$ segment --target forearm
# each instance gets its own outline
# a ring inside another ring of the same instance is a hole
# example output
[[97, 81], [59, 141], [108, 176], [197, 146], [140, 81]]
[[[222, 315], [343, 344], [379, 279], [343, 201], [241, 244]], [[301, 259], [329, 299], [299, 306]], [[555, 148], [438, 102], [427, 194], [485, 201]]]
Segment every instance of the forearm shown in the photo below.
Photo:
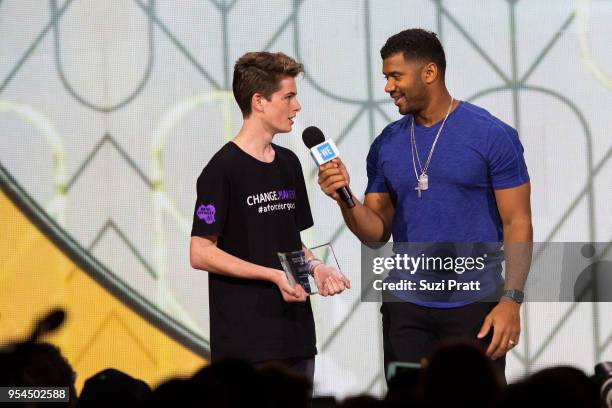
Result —
[[193, 268], [207, 271], [207, 272], [240, 278], [248, 279], [263, 280], [272, 282], [276, 282], [282, 272], [275, 269], [266, 267], [245, 261], [222, 250], [213, 244], [207, 245], [192, 241], [190, 247], [190, 261]]
[[386, 226], [383, 219], [374, 211], [362, 203], [356, 197], [352, 196], [356, 207], [350, 208], [343, 202], [339, 202], [343, 218], [347, 226], [361, 242], [385, 242], [389, 240], [390, 234], [390, 226]]
[[504, 289], [514, 289], [523, 290], [527, 279], [531, 263], [533, 246], [533, 235], [531, 219], [525, 219], [523, 220], [516, 220], [504, 226], [504, 252], [506, 264], [505, 281]]

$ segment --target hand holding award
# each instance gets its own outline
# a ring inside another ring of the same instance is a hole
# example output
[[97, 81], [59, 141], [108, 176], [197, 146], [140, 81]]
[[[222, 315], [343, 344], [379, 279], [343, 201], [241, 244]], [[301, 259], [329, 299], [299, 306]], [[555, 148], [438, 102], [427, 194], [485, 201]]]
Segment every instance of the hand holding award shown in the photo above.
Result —
[[[307, 294], [312, 294], [320, 293], [323, 297], [338, 294], [350, 287], [350, 281], [341, 272], [331, 245], [325, 244], [314, 248], [286, 253], [278, 253], [281, 264], [291, 287], [301, 286]], [[324, 262], [320, 259], [327, 260]]]

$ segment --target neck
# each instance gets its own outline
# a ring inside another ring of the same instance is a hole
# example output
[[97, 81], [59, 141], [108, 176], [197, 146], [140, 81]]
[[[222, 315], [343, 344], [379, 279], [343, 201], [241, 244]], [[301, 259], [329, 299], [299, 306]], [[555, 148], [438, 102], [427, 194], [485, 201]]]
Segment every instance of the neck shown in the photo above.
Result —
[[[449, 106], [451, 102], [451, 96], [447, 89], [443, 88], [441, 92], [432, 94], [426, 107], [420, 111], [414, 113], [415, 120], [418, 124], [430, 127], [444, 118], [449, 110]], [[453, 105], [450, 110], [456, 108], [457, 101], [453, 101]]]
[[274, 154], [271, 144], [274, 135], [259, 121], [249, 118], [244, 121], [242, 127], [233, 140], [240, 148], [249, 154], [263, 161], [268, 161], [270, 158], [270, 154]]

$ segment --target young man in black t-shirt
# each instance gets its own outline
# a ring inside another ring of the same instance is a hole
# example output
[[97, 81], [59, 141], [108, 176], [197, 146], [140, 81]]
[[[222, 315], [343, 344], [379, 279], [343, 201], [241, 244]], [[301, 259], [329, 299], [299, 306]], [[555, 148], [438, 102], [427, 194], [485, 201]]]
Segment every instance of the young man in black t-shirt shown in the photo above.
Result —
[[[243, 125], [236, 137], [217, 152], [204, 169], [197, 182], [197, 200], [195, 208], [190, 249], [191, 266], [209, 272], [211, 358], [213, 362], [228, 357], [245, 359], [257, 365], [271, 361], [280, 361], [313, 378], [316, 349], [314, 323], [308, 295], [300, 285], [291, 286], [281, 268], [277, 253], [304, 250], [311, 255], [301, 241], [299, 232], [312, 226], [313, 222], [301, 167], [297, 156], [289, 150], [271, 142], [276, 133], [290, 133], [295, 116], [301, 108], [297, 100], [295, 78], [304, 67], [283, 53], [253, 52], [241, 57], [234, 66], [233, 91], [244, 118]], [[325, 296], [339, 293], [350, 286], [348, 279], [328, 267], [312, 262], [312, 268], [319, 293]]]

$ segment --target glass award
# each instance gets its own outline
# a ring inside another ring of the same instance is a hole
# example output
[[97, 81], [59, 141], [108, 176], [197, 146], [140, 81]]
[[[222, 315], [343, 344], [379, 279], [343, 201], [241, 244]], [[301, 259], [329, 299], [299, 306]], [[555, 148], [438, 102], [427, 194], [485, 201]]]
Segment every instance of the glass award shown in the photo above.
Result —
[[310, 266], [307, 260], [314, 258], [320, 261], [327, 266], [335, 269], [340, 274], [340, 269], [334, 251], [330, 244], [324, 244], [316, 247], [310, 248], [311, 254], [307, 254], [302, 250], [284, 253], [280, 252], [278, 254], [281, 265], [291, 286], [295, 287], [296, 284], [300, 284], [306, 293], [310, 295], [317, 293], [317, 285], [314, 277], [310, 272]]

